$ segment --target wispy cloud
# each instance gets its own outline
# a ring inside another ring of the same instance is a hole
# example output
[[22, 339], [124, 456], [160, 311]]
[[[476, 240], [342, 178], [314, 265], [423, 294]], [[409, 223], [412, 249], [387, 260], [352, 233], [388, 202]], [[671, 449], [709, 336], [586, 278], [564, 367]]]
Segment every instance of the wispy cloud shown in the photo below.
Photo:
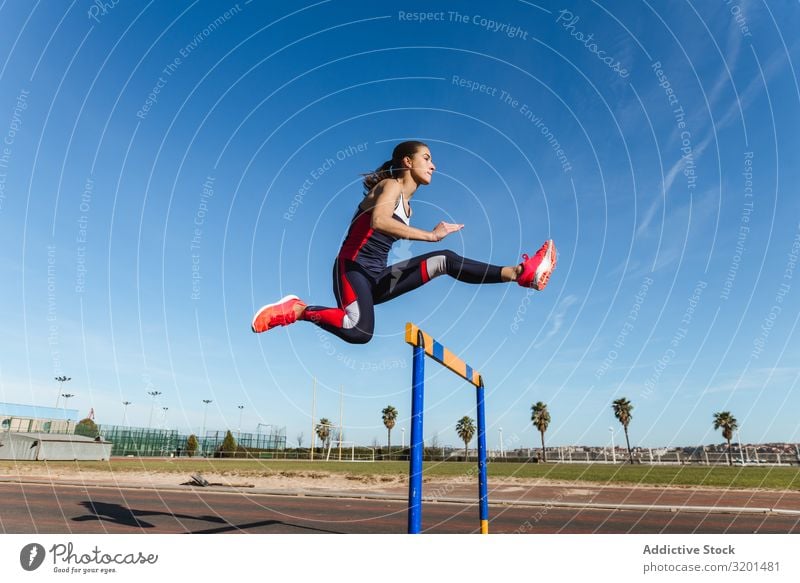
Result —
[[[678, 176], [684, 171], [687, 162], [687, 158], [681, 157], [673, 165], [668, 171], [664, 178], [662, 192], [662, 196], [655, 197], [648, 208], [643, 212], [642, 220], [636, 232], [636, 236], [641, 236], [647, 233], [657, 213], [665, 204], [665, 200]], [[695, 164], [700, 157], [714, 138], [716, 134], [709, 132], [696, 146], [692, 148], [692, 158]]]
[[[692, 149], [691, 156], [695, 165], [719, 132], [739, 118], [765, 90], [765, 84], [775, 77], [785, 66], [787, 62], [785, 52], [778, 50], [763, 64], [763, 80], [761, 74], [753, 76], [744, 90], [738, 94], [738, 99], [731, 100], [730, 104], [708, 129], [702, 139]], [[665, 199], [669, 194], [677, 178], [685, 171], [687, 158], [682, 156], [673, 163], [666, 173], [662, 183], [661, 196], [655, 196], [647, 209], [643, 212], [641, 221], [636, 232], [637, 237], [646, 234], [660, 209], [664, 208]], [[738, 59], [741, 43], [738, 33], [733, 40], [729, 40], [729, 65], [718, 76], [708, 94], [710, 107], [713, 112], [723, 94], [723, 90], [731, 79], [729, 71]]]
[[[641, 278], [666, 267], [679, 260], [686, 247], [691, 244], [691, 237], [702, 231], [702, 225], [713, 221], [718, 211], [718, 190], [714, 188], [695, 195], [684, 204], [673, 205], [673, 210], [664, 217], [664, 231], [667, 235], [658, 250], [658, 255], [655, 266], [652, 261], [631, 263], [625, 277]], [[686, 229], [689, 229], [688, 237], [684, 235]]]
[[731, 71], [735, 69], [741, 50], [743, 36], [737, 27], [732, 26], [728, 28], [728, 37], [725, 51], [723, 64], [724, 64], [707, 94], [708, 101], [712, 108], [714, 107], [720, 98], [723, 91], [729, 84], [732, 84], [732, 75]]
[[748, 391], [764, 391], [777, 390], [784, 391], [795, 382], [800, 374], [800, 367], [778, 367], [776, 368], [752, 368], [746, 371], [740, 376], [736, 378], [729, 378], [718, 382], [712, 381], [702, 394], [733, 393]]
[[574, 295], [568, 295], [561, 300], [554, 312], [549, 319], [551, 326], [543, 339], [534, 346], [536, 348], [543, 346], [550, 339], [558, 333], [564, 324], [566, 315], [570, 307], [578, 302], [578, 296]]
[[[763, 72], [763, 80], [760, 74], [754, 75], [744, 90], [738, 96], [738, 102], [733, 102], [718, 120], [716, 124], [715, 131], [719, 131], [730, 124], [733, 120], [739, 116], [740, 111], [745, 111], [761, 94], [766, 92], [765, 82], [767, 85], [788, 63], [785, 53], [781, 50], [777, 50], [761, 65]], [[755, 50], [753, 49], [755, 58]]]

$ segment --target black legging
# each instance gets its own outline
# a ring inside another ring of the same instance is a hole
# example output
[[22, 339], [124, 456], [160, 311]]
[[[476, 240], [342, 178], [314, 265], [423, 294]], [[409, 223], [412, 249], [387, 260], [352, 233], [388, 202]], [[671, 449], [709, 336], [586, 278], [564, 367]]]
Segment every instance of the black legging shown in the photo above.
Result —
[[364, 344], [372, 338], [374, 330], [374, 306], [388, 301], [415, 289], [439, 275], [446, 274], [460, 281], [473, 284], [501, 283], [501, 267], [464, 258], [449, 250], [432, 252], [391, 265], [378, 274], [374, 274], [355, 262], [337, 258], [333, 270], [333, 286], [338, 308], [330, 308], [318, 306], [308, 306], [303, 317], [349, 343]]

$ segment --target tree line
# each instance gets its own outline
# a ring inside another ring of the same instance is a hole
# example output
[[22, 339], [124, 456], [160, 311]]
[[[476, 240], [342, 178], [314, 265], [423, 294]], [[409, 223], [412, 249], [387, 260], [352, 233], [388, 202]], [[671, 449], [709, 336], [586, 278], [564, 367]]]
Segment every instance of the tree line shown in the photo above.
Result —
[[[632, 420], [634, 405], [626, 398], [622, 397], [613, 401], [611, 407], [615, 417], [623, 427], [630, 464], [634, 464], [632, 449], [630, 444], [629, 427]], [[715, 430], [721, 429], [723, 438], [727, 441], [727, 456], [729, 465], [734, 464], [731, 456], [733, 435], [738, 426], [738, 422], [729, 410], [713, 413], [713, 426]], [[540, 434], [541, 442], [542, 461], [546, 462], [545, 434], [551, 423], [551, 416], [546, 403], [539, 401], [531, 405], [531, 423]], [[468, 452], [469, 444], [475, 435], [476, 431], [475, 421], [470, 417], [465, 415], [457, 421], [455, 428], [456, 434], [464, 442], [465, 450], [465, 459], [468, 459]], [[395, 427], [399, 412], [394, 406], [389, 405], [381, 410], [381, 419], [387, 431], [387, 448], [391, 453], [391, 431]], [[323, 444], [328, 445], [331, 436], [330, 432], [332, 425], [326, 418], [322, 418], [316, 428], [316, 432]]]

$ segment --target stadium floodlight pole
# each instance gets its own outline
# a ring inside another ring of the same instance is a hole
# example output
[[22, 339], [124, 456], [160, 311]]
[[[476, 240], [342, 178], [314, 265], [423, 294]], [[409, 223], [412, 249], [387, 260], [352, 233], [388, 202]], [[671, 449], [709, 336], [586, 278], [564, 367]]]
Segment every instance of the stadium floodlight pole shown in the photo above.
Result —
[[743, 451], [743, 442], [742, 442], [740, 429], [737, 427], [736, 433], [738, 437], [740, 456], [742, 463], [749, 462], [749, 455], [746, 446]]
[[342, 441], [344, 436], [343, 433], [343, 385], [340, 385], [340, 414], [339, 437], [339, 444], [338, 453], [339, 461], [343, 460], [342, 459]]
[[68, 399], [76, 395], [69, 393], [63, 393], [65, 394], [60, 395], [64, 397], [64, 416], [67, 422], [67, 431], [69, 431], [69, 423], [70, 419], [67, 417]]
[[242, 420], [244, 405], [238, 405], [237, 407], [240, 411], [238, 429], [240, 435], [242, 431]]
[[55, 407], [58, 408], [63, 388], [63, 383], [71, 380], [71, 377], [67, 377], [63, 375], [55, 377], [55, 380], [59, 382], [59, 388], [56, 405]]
[[122, 402], [123, 406], [123, 421], [122, 425], [127, 427], [127, 419], [126, 415], [127, 407], [132, 403], [129, 401], [124, 401]]
[[311, 421], [312, 425], [311, 432], [311, 440], [310, 455], [309, 459], [313, 462], [314, 456], [314, 452], [316, 437], [315, 411], [316, 389], [316, 377], [313, 378], [312, 398], [312, 402]]
[[163, 427], [166, 431], [167, 427], [167, 423], [166, 422], [168, 407], [162, 407], [163, 415]]
[[501, 426], [498, 430], [499, 431], [500, 449], [500, 456], [501, 458], [505, 458], [504, 446], [503, 441], [503, 430]]
[[151, 428], [152, 424], [153, 408], [154, 410], [155, 402], [157, 397], [163, 393], [159, 391], [153, 390], [146, 393], [151, 396], [153, 399], [151, 406], [151, 409], [148, 422], [148, 428]]
[[203, 427], [201, 435], [202, 442], [201, 451], [205, 457], [205, 434], [206, 430], [207, 410], [208, 405], [214, 401], [207, 399], [203, 399], [202, 401], [205, 405], [204, 410]]
[[608, 428], [611, 434], [611, 443], [612, 463], [615, 464], [616, 462], [615, 448], [614, 441], [614, 428], [613, 426]]
[[401, 456], [402, 454], [403, 449], [404, 451], [404, 443], [405, 428], [403, 427], [401, 427]]

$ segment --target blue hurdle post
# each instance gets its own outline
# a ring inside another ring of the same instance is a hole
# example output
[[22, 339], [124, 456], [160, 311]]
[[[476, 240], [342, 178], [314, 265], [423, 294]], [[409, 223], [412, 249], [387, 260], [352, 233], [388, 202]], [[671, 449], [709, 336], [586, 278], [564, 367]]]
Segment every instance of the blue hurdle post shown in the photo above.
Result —
[[410, 460], [409, 493], [408, 534], [418, 534], [421, 530], [422, 509], [421, 504], [423, 462], [423, 414], [424, 392], [424, 340], [421, 333], [418, 333], [417, 344], [413, 349], [412, 394], [412, 414], [410, 444], [411, 451]]
[[484, 401], [484, 389], [482, 378], [480, 385], [476, 390], [477, 395], [478, 451], [479, 483], [479, 500], [480, 528], [481, 534], [488, 534], [488, 492], [486, 458], [485, 406]]
[[416, 534], [421, 532], [422, 520], [422, 507], [421, 503], [422, 485], [424, 380], [424, 363], [425, 355], [431, 357], [475, 386], [477, 399], [479, 491], [479, 517], [481, 534], [488, 534], [488, 493], [486, 452], [484, 385], [482, 376], [438, 342], [411, 323], [406, 323], [406, 342], [413, 345], [412, 397], [412, 422], [410, 448], [408, 534]]

